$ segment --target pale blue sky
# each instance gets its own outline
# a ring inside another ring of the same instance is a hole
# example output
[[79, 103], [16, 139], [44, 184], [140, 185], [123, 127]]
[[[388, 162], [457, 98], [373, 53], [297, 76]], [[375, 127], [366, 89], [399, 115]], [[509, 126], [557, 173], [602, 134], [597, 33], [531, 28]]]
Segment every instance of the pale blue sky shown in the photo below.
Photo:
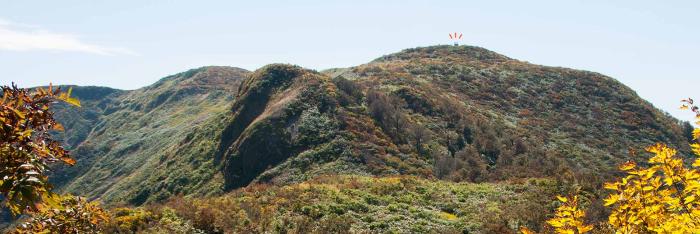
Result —
[[446, 34], [455, 31], [464, 33], [464, 44], [480, 46], [514, 58], [538, 64], [576, 68], [599, 72], [616, 78], [659, 107], [683, 119], [690, 120], [690, 113], [677, 111], [680, 99], [690, 96], [700, 98], [692, 89], [700, 79], [698, 75], [700, 47], [700, 1], [427, 1], [249, 1], [245, 2], [229, 1], [10, 1], [0, 0], [0, 85], [15, 81], [22, 86], [44, 85], [48, 83], [109, 86], [124, 89], [134, 89], [148, 85], [167, 75], [206, 65], [229, 65], [253, 70], [272, 62], [291, 63], [318, 70], [335, 67], [348, 67], [368, 62], [374, 58], [406, 48], [450, 43]]

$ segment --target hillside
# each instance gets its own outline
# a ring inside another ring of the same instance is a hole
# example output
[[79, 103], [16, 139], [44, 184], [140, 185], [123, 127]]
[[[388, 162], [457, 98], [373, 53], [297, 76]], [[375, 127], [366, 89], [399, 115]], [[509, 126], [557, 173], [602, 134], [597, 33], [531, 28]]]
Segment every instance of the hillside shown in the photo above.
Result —
[[[205, 67], [166, 77], [151, 86], [131, 91], [115, 91], [103, 88], [81, 87], [76, 89], [75, 94], [84, 103], [81, 109], [68, 108], [58, 112], [56, 117], [66, 124], [67, 131], [62, 134], [77, 139], [66, 137], [74, 155], [78, 161], [76, 167], [62, 168], [52, 178], [61, 190], [80, 194], [94, 198], [100, 198], [108, 202], [125, 201], [136, 205], [149, 200], [166, 198], [183, 190], [193, 193], [196, 186], [198, 193], [205, 194], [221, 191], [214, 176], [212, 152], [206, 153], [217, 143], [212, 140], [221, 132], [216, 130], [217, 123], [226, 117], [240, 81], [248, 72], [242, 69], [223, 67]], [[89, 96], [102, 97], [93, 99]]]
[[[397, 146], [415, 143], [426, 134], [431, 141], [421, 140], [432, 154], [467, 157], [484, 164], [487, 170], [478, 173], [468, 172], [475, 179], [497, 180], [515, 177], [552, 176], [565, 171], [592, 175], [609, 173], [616, 165], [631, 158], [629, 151], [642, 152], [643, 147], [660, 141], [669, 143], [688, 155], [687, 139], [677, 120], [663, 113], [637, 96], [635, 92], [612, 78], [596, 73], [563, 68], [541, 66], [515, 60], [478, 47], [439, 46], [413, 49], [382, 57], [370, 63], [356, 67], [335, 75], [337, 79], [347, 79], [364, 90], [365, 95], [370, 90], [395, 100], [388, 101], [405, 115], [404, 120], [379, 113], [374, 115], [382, 128]], [[448, 158], [446, 171], [439, 171], [447, 177], [463, 177], [464, 173], [450, 173], [455, 162]], [[424, 126], [427, 132], [412, 130], [404, 125]], [[401, 153], [421, 153], [421, 146], [414, 150], [406, 149]], [[365, 99], [365, 104], [372, 116], [372, 104]], [[401, 127], [391, 126], [392, 119], [399, 122]], [[376, 112], [386, 112], [380, 108]]]
[[[205, 67], [166, 77], [151, 86], [129, 91], [95, 87], [75, 87], [75, 95], [84, 103], [81, 109], [59, 108], [57, 118], [66, 125], [67, 132], [59, 134], [78, 160], [76, 167], [59, 168], [52, 178], [60, 190], [99, 199], [109, 205], [138, 205], [164, 202], [178, 195], [193, 197], [213, 197], [235, 191], [219, 199], [238, 196], [245, 190], [235, 190], [253, 184], [268, 184], [261, 188], [263, 193], [271, 193], [316, 178], [329, 178], [346, 184], [345, 176], [352, 175], [362, 178], [407, 175], [418, 183], [439, 183], [440, 189], [460, 185], [451, 182], [475, 182], [492, 189], [520, 184], [535, 177], [567, 182], [548, 186], [549, 191], [581, 187], [592, 200], [598, 199], [600, 184], [615, 174], [617, 165], [630, 159], [644, 162], [643, 148], [656, 142], [665, 142], [688, 155], [686, 130], [675, 120], [636, 95], [634, 91], [612, 78], [593, 72], [536, 65], [509, 58], [482, 48], [467, 46], [432, 46], [401, 51], [355, 67], [318, 72], [291, 65], [272, 64], [251, 72], [231, 67]], [[429, 230], [462, 230], [467, 227], [448, 223]], [[363, 215], [351, 217], [361, 230], [373, 223], [362, 219]], [[544, 198], [533, 211], [549, 213]], [[439, 214], [438, 203], [423, 208]], [[506, 199], [490, 193], [490, 199]], [[541, 222], [541, 218], [519, 222]], [[444, 182], [425, 182], [441, 178]], [[476, 227], [482, 227], [485, 222], [477, 222]]]

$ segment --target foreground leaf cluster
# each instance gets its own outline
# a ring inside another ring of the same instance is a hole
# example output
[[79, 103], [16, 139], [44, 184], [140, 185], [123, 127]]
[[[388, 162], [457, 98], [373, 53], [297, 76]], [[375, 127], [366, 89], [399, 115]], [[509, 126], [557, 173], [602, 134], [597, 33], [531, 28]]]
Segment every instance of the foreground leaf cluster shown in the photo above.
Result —
[[569, 198], [558, 196], [557, 199], [564, 204], [557, 208], [554, 218], [548, 220], [547, 223], [548, 224], [555, 228], [556, 232], [567, 233], [573, 233], [574, 229], [576, 233], [584, 233], [590, 231], [593, 227], [592, 225], [588, 225], [584, 224], [583, 219], [585, 216], [585, 211], [581, 210], [578, 204], [579, 200], [578, 196], [574, 196]]
[[59, 142], [52, 139], [49, 131], [63, 131], [63, 126], [55, 121], [53, 114], [49, 109], [51, 104], [61, 101], [80, 107], [80, 102], [76, 99], [70, 97], [71, 91], [61, 92], [60, 88], [54, 89], [51, 85], [47, 89], [37, 88], [35, 92], [19, 88], [15, 84], [11, 87], [2, 86], [2, 99], [0, 103], [0, 190], [3, 204], [11, 210], [14, 215], [19, 214], [27, 210], [34, 211], [39, 209], [39, 202], [42, 198], [49, 200], [51, 187], [46, 176], [48, 163], [61, 162], [72, 166], [75, 162]]
[[[604, 184], [604, 188], [612, 192], [604, 199], [604, 206], [612, 208], [606, 225], [600, 225], [611, 229], [616, 233], [700, 233], [700, 158], [696, 158], [690, 166], [679, 157], [676, 150], [662, 143], [658, 143], [645, 149], [654, 155], [648, 159], [646, 165], [639, 165], [631, 160], [618, 166], [626, 175], [618, 180]], [[577, 202], [577, 195], [570, 200], [562, 197], [557, 197], [563, 203], [557, 210], [555, 216], [546, 222], [554, 228], [557, 233], [585, 233], [592, 230], [592, 225], [586, 225], [583, 221], [586, 215], [580, 208]], [[693, 129], [691, 148], [696, 156], [700, 157], [700, 145], [697, 141], [700, 137], [700, 129]], [[692, 99], [686, 99], [681, 109], [689, 109], [695, 113], [697, 120], [696, 124], [700, 126], [700, 108], [694, 105]], [[535, 232], [523, 227], [520, 232], [527, 234]]]
[[659, 233], [692, 233], [700, 230], [700, 200], [697, 199], [700, 194], [700, 173], [697, 168], [700, 164], [700, 159], [696, 160], [691, 168], [686, 168], [680, 158], [676, 156], [676, 151], [662, 144], [658, 144], [646, 149], [655, 155], [649, 159], [650, 168], [637, 166], [632, 161], [624, 164], [619, 168], [627, 173], [627, 176], [618, 181], [604, 184], [606, 189], [613, 191], [605, 200], [605, 205], [612, 207], [612, 212], [609, 217], [608, 222], [621, 233], [636, 233], [644, 231], [651, 231]]
[[97, 202], [89, 202], [84, 198], [68, 195], [66, 196], [58, 196], [54, 199], [59, 203], [48, 206], [42, 206], [35, 212], [33, 212], [31, 218], [19, 225], [13, 233], [19, 234], [30, 233], [100, 233], [103, 223], [110, 219], [107, 212], [103, 210]]

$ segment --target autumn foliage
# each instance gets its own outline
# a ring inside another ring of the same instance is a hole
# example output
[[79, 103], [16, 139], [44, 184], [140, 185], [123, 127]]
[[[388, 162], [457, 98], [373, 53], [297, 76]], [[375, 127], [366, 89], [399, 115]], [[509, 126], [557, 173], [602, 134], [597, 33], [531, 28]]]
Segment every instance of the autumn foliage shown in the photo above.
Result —
[[14, 233], [20, 234], [27, 233], [99, 233], [103, 223], [109, 219], [108, 213], [101, 208], [97, 202], [89, 202], [84, 198], [68, 195], [55, 198], [57, 203], [50, 206], [42, 206], [35, 212], [33, 212], [32, 217], [22, 224], [18, 225]]
[[12, 86], [2, 86], [2, 100], [0, 100], [0, 155], [0, 189], [3, 204], [15, 215], [27, 214], [31, 215], [22, 219], [22, 223], [17, 225], [13, 233], [92, 233], [100, 230], [100, 226], [108, 217], [106, 212], [102, 210], [96, 202], [89, 202], [82, 198], [69, 195], [63, 196], [51, 192], [52, 186], [48, 182], [47, 172], [50, 163], [59, 162], [69, 165], [75, 164], [75, 160], [71, 158], [68, 151], [63, 148], [61, 143], [51, 138], [51, 131], [62, 131], [63, 127], [54, 119], [51, 105], [60, 101], [76, 106], [80, 106], [80, 102], [76, 99], [70, 97], [71, 89], [65, 92], [51, 86], [47, 88], [37, 88], [33, 91]]
[[[700, 158], [696, 158], [689, 168], [680, 156], [677, 156], [677, 150], [668, 147], [664, 144], [659, 143], [645, 149], [654, 155], [648, 159], [647, 166], [641, 166], [631, 160], [621, 165], [619, 169], [627, 175], [616, 181], [603, 184], [604, 188], [611, 191], [604, 201], [606, 206], [612, 209], [605, 226], [610, 227], [617, 233], [698, 233], [700, 229]], [[591, 230], [593, 226], [582, 223], [585, 215], [577, 203], [577, 195], [571, 199], [557, 197], [563, 203], [557, 210], [555, 216], [547, 221], [558, 233], [585, 233]], [[700, 129], [693, 129], [691, 148], [696, 157], [700, 157]], [[692, 99], [687, 99], [681, 108], [695, 112], [697, 120], [696, 124], [700, 126], [700, 108], [694, 105]], [[520, 231], [525, 234], [535, 233], [524, 227]]]
[[558, 207], [555, 214], [555, 218], [548, 220], [547, 223], [548, 224], [555, 228], [556, 231], [566, 233], [574, 230], [578, 233], [584, 233], [591, 230], [593, 228], [592, 225], [586, 225], [583, 220], [585, 216], [585, 211], [581, 210], [578, 204], [579, 200], [578, 196], [574, 196], [569, 198], [558, 196], [557, 199], [564, 204]]
[[18, 214], [28, 210], [38, 210], [38, 200], [49, 198], [51, 188], [46, 175], [48, 164], [54, 162], [62, 162], [69, 165], [74, 165], [74, 161], [60, 143], [52, 139], [49, 132], [53, 130], [58, 131], [64, 130], [62, 125], [56, 122], [52, 113], [49, 109], [51, 104], [60, 101], [80, 107], [79, 100], [70, 97], [71, 90], [62, 93], [59, 87], [55, 89], [50, 85], [47, 89], [37, 88], [35, 92], [19, 88], [14, 84], [11, 88], [7, 86], [2, 87], [3, 98], [0, 102], [0, 153], [0, 179], [0, 191], [5, 206], [9, 207], [13, 214]]
[[650, 168], [640, 167], [631, 161], [624, 164], [619, 168], [626, 172], [627, 176], [618, 181], [604, 184], [606, 189], [613, 190], [605, 201], [605, 205], [613, 209], [608, 221], [618, 232], [625, 233], [653, 232], [660, 233], [693, 233], [700, 230], [700, 200], [697, 199], [700, 194], [700, 173], [697, 169], [700, 165], [700, 160], [696, 160], [691, 168], [686, 168], [680, 158], [676, 156], [676, 151], [660, 144], [647, 148], [649, 152], [656, 154], [648, 161]]

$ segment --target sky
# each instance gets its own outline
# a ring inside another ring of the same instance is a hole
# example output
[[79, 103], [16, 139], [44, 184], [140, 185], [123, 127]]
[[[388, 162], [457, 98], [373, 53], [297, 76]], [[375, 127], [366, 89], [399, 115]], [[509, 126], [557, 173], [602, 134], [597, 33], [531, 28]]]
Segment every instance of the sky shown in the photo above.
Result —
[[24, 87], [52, 84], [96, 85], [124, 89], [136, 89], [153, 83], [162, 77], [202, 66], [215, 65], [233, 66], [253, 70], [270, 63], [291, 63], [318, 70], [359, 65], [378, 57], [408, 48], [450, 43], [448, 32], [459, 32], [464, 34], [462, 43], [486, 48], [513, 58], [537, 64], [567, 67], [599, 72], [617, 79], [660, 108], [683, 120], [692, 120], [691, 112], [678, 110], [681, 98], [700, 97], [692, 88], [698, 87], [700, 62], [700, 1], [563, 1], [418, 1], [412, 0], [390, 1], [189, 1], [159, 1], [137, 0], [103, 1], [20, 1], [0, 0], [0, 84], [5, 85], [13, 81]]

